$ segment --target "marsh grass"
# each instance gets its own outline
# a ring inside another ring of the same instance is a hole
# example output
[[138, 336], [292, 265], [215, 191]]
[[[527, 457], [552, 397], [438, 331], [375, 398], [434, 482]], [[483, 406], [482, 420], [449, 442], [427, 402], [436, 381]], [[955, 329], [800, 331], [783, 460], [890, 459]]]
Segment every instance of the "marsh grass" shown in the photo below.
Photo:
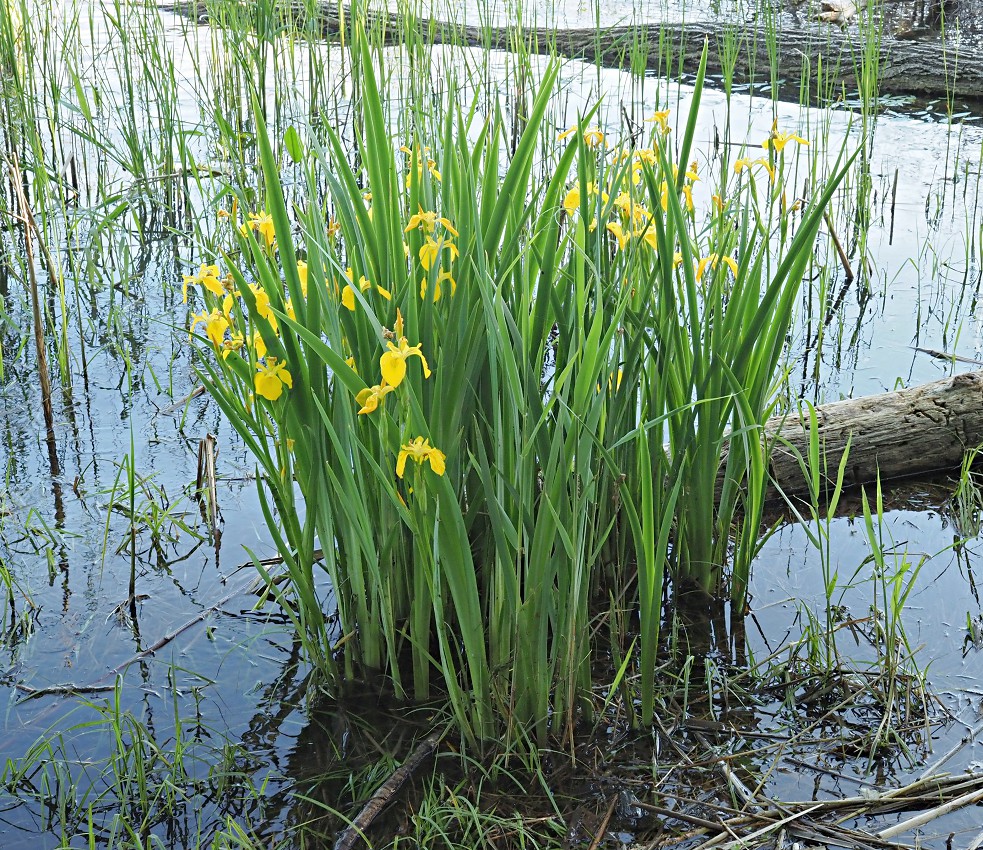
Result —
[[170, 732], [158, 735], [153, 719], [128, 711], [123, 705], [123, 684], [120, 679], [106, 700], [85, 701], [35, 742], [20, 759], [7, 758], [0, 772], [0, 796], [38, 803], [38, 830], [57, 836], [67, 846], [81, 838], [91, 846], [105, 846], [127, 850], [159, 845], [153, 834], [164, 831], [171, 843], [185, 847], [216, 846], [201, 821], [194, 800], [204, 794], [221, 801], [230, 835], [246, 836], [247, 813], [262, 810], [262, 790], [253, 783], [248, 758], [235, 743], [224, 741], [217, 730], [205, 730], [194, 717], [182, 717], [175, 695]]

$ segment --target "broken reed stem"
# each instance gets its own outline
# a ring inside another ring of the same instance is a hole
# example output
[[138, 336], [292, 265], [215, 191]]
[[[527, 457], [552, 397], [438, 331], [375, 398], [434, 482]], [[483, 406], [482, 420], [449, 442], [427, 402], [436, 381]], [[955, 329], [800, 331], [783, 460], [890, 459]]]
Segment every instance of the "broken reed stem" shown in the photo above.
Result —
[[926, 824], [952, 811], [978, 802], [983, 799], [983, 789], [977, 789], [958, 798], [948, 801], [937, 807], [876, 833], [876, 837], [882, 839], [888, 839]]
[[[21, 181], [21, 175], [15, 155], [14, 161], [8, 163], [11, 179], [21, 213], [18, 217], [24, 228], [25, 250], [32, 305], [35, 343], [36, 349], [39, 379], [42, 395], [42, 403], [49, 446], [49, 455], [53, 455], [54, 441], [54, 421], [51, 397], [51, 384], [45, 342], [43, 321], [36, 273], [34, 265], [32, 232], [37, 230]], [[56, 456], [52, 462], [56, 463]]]
[[854, 274], [848, 257], [836, 233], [831, 217], [828, 212], [824, 212], [824, 220], [845, 273], [847, 283], [851, 282], [854, 278]]
[[617, 793], [612, 796], [604, 817], [588, 849], [589, 850], [597, 850], [605, 837], [616, 807], [618, 800]]
[[207, 434], [199, 443], [196, 485], [196, 490], [199, 500], [204, 500], [203, 508], [207, 513], [206, 519], [213, 538], [217, 538], [220, 533], [218, 527], [218, 514], [216, 472], [216, 441], [214, 435]]

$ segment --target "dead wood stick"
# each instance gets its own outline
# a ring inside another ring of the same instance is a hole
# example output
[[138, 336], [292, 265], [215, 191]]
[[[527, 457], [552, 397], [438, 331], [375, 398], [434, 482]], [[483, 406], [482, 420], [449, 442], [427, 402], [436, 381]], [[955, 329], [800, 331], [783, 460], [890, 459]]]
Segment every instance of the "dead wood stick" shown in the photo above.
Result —
[[876, 834], [878, 838], [887, 839], [924, 825], [948, 813], [983, 800], [983, 789], [979, 789], [949, 801], [937, 807], [881, 831]]
[[157, 411], [153, 416], [162, 415], [168, 415], [183, 409], [190, 401], [202, 395], [205, 391], [204, 385], [199, 385], [185, 396], [172, 404]]
[[[773, 820], [766, 816], [758, 815], [750, 815], [730, 819], [716, 823], [704, 821], [706, 829], [716, 829], [719, 834], [697, 846], [696, 850], [706, 850], [718, 846], [735, 850], [740, 847], [746, 847], [755, 839], [784, 828], [798, 819], [810, 814], [813, 810], [821, 808], [821, 804], [817, 804], [812, 808], [792, 814], [785, 814], [778, 820]], [[749, 826], [755, 823], [765, 824], [754, 831], [742, 836], [724, 842], [730, 836], [736, 835], [732, 829], [736, 826]], [[678, 813], [673, 812], [672, 817], [678, 817]], [[776, 814], [768, 811], [767, 815]], [[689, 816], [681, 819], [690, 820]]]
[[224, 596], [212, 605], [200, 611], [197, 615], [186, 621], [178, 627], [160, 638], [153, 644], [112, 669], [103, 678], [120, 673], [132, 664], [155, 653], [189, 629], [203, 620], [210, 614], [216, 612], [226, 603], [237, 596], [246, 593], [255, 580], [251, 580], [249, 583]]
[[736, 850], [750, 846], [754, 840], [770, 834], [788, 826], [797, 820], [804, 817], [814, 810], [820, 808], [818, 805], [810, 809], [788, 815], [779, 821], [765, 821], [765, 824], [756, 830], [722, 845], [725, 850]]
[[645, 811], [659, 815], [664, 818], [673, 819], [701, 827], [705, 830], [721, 831], [722, 827], [721, 821], [713, 821], [681, 811], [670, 809], [636, 800], [634, 804]]
[[383, 811], [403, 785], [427, 759], [431, 757], [450, 726], [445, 726], [440, 729], [436, 729], [426, 736], [408, 757], [376, 791], [366, 803], [358, 814], [339, 836], [334, 846], [334, 850], [352, 850], [357, 846], [359, 841], [365, 839], [365, 833], [379, 814]]
[[[876, 796], [857, 796], [821, 801], [825, 809], [831, 810], [874, 807], [879, 808], [886, 804], [897, 805], [908, 805], [913, 802], [928, 800], [928, 794], [933, 794], [937, 801], [939, 795], [946, 791], [961, 790], [966, 787], [977, 789], [983, 781], [983, 776], [971, 774], [949, 775], [943, 774], [918, 778], [909, 784], [880, 793]], [[781, 804], [786, 807], [795, 808], [813, 805], [817, 801], [788, 801]]]
[[980, 832], [970, 843], [965, 850], [978, 850], [983, 844], [983, 832]]
[[936, 359], [944, 360], [952, 362], [960, 362], [972, 365], [983, 366], [983, 361], [951, 353], [939, 351], [932, 349], [915, 346], [912, 348], [917, 352], [926, 354]]
[[115, 690], [115, 685], [79, 685], [69, 684], [49, 686], [37, 689], [22, 683], [16, 683], [14, 688], [27, 694], [23, 699], [19, 700], [18, 704], [45, 696], [54, 695], [71, 696], [81, 694], [101, 693]]
[[[670, 64], [691, 71], [699, 64], [707, 38], [711, 45], [733, 38], [734, 52], [711, 49], [705, 59], [708, 74], [720, 73], [726, 68], [736, 82], [760, 82], [760, 69], [774, 62], [786, 72], [787, 83], [797, 90], [801, 82], [815, 80], [819, 69], [841, 68], [838, 77], [849, 86], [857, 84], [854, 70], [861, 62], [856, 38], [830, 38], [828, 24], [799, 21], [787, 15], [776, 20], [776, 38], [765, 37], [767, 30], [759, 26], [736, 26], [728, 21], [649, 22], [631, 26], [612, 26], [600, 34], [593, 28], [558, 29], [554, 27], [472, 26], [382, 12], [368, 12], [366, 21], [376, 25], [387, 44], [404, 43], [410, 31], [424, 33], [429, 42], [479, 46], [494, 49], [515, 50], [518, 44], [533, 53], [552, 54], [599, 63], [609, 67], [625, 68], [628, 54], [660, 73], [666, 73], [666, 49], [673, 58]], [[881, 93], [921, 93], [978, 100], [983, 89], [983, 61], [977, 49], [960, 49], [958, 74], [941, 62], [936, 44], [897, 40], [885, 32], [878, 40], [876, 63], [879, 70], [878, 83]], [[358, 17], [349, 4], [323, 2], [319, 4], [285, 2], [286, 9], [326, 37], [346, 35], [351, 21]], [[173, 0], [162, 8], [191, 15], [201, 23], [209, 18], [204, 0]], [[639, 56], [628, 48], [633, 44], [643, 45]], [[812, 61], [802, 64], [801, 56], [809, 56]]]
[[[816, 408], [818, 436], [831, 471], [837, 469], [848, 442], [852, 438], [843, 484], [851, 488], [875, 481], [960, 468], [966, 451], [983, 442], [983, 370], [959, 374], [913, 388], [868, 397], [831, 402]], [[769, 420], [763, 431], [775, 444], [769, 461], [772, 480], [788, 495], [808, 494], [808, 485], [799, 460], [808, 457], [810, 438], [809, 418], [794, 414]], [[833, 481], [825, 476], [821, 486], [832, 489]], [[723, 468], [717, 482], [722, 485], [724, 473]]]
[[[752, 791], [740, 779], [723, 759], [715, 760], [715, 765], [722, 774], [729, 788], [744, 807], [754, 812], [760, 812], [762, 807]], [[700, 732], [694, 732], [694, 737], [709, 753], [714, 751], [704, 735]], [[768, 804], [773, 805], [769, 799]]]
[[35, 689], [22, 683], [16, 685], [17, 689], [29, 694], [22, 701], [49, 695], [69, 696], [78, 693], [95, 693], [113, 690], [116, 686], [100, 684], [109, 677], [117, 675], [134, 663], [153, 654], [209, 615], [218, 610], [230, 600], [247, 592], [254, 579], [242, 586], [224, 596], [212, 605], [202, 610], [194, 617], [160, 638], [153, 644], [115, 667], [94, 683], [86, 685], [56, 685]]
[[955, 745], [934, 762], [927, 767], [919, 777], [920, 780], [930, 777], [937, 772], [940, 767], [961, 750], [969, 744], [977, 740], [978, 736], [983, 732], [983, 724], [980, 724], [968, 731], [966, 735]]

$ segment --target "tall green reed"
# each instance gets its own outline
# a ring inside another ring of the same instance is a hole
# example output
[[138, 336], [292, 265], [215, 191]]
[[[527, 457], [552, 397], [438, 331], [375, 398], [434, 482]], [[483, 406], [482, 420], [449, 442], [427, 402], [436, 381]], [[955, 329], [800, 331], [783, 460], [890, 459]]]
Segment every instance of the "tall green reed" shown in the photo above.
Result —
[[[648, 149], [609, 151], [603, 132], [582, 121], [541, 176], [544, 118], [556, 88], [558, 65], [548, 65], [517, 136], [497, 108], [483, 121], [450, 96], [436, 133], [425, 120], [407, 137], [393, 142], [371, 48], [361, 34], [352, 49], [362, 94], [356, 169], [340, 136], [330, 128], [324, 146], [312, 139], [304, 161], [308, 198], [300, 197], [292, 223], [275, 154], [258, 107], [254, 109], [267, 210], [228, 225], [227, 275], [208, 265], [186, 282], [206, 300], [194, 323], [215, 355], [202, 360], [207, 386], [260, 464], [262, 507], [284, 559], [285, 583], [258, 566], [292, 618], [311, 662], [329, 678], [348, 678], [368, 669], [386, 673], [398, 697], [428, 698], [435, 674], [464, 736], [473, 740], [496, 736], [503, 721], [510, 740], [572, 731], [573, 720], [588, 713], [595, 612], [610, 587], [634, 588], [639, 618], [640, 723], [652, 722], [655, 703], [655, 665], [667, 582], [743, 600], [761, 514], [768, 448], [759, 431], [774, 402], [789, 321], [821, 217], [837, 179], [822, 192], [768, 275], [771, 235], [747, 181], [737, 181], [734, 197], [719, 202], [706, 227], [698, 227], [692, 200], [697, 165], [690, 163], [705, 66], [703, 62], [678, 157], [669, 156], [667, 115], [658, 113]], [[769, 173], [780, 175], [786, 136], [771, 136]], [[729, 449], [718, 493], [718, 473], [724, 448]]]

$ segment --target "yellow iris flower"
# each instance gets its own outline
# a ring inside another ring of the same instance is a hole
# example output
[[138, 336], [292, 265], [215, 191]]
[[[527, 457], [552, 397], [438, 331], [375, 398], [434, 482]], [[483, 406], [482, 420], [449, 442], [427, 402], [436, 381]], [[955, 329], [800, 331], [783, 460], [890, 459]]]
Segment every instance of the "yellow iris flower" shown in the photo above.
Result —
[[357, 414], [370, 414], [380, 407], [381, 407], [387, 394], [394, 391], [394, 387], [387, 384], [384, 378], [380, 384], [366, 388], [358, 392], [356, 396], [356, 400], [361, 406]]
[[[356, 298], [355, 300], [354, 289], [353, 274], [350, 268], [346, 270], [346, 274], [351, 282], [347, 284], [342, 293], [341, 300], [343, 305], [351, 312], [355, 312]], [[359, 290], [364, 293], [371, 288], [371, 284], [364, 275], [359, 278]], [[391, 300], [391, 293], [379, 285], [375, 288], [381, 296], [386, 300]]]
[[252, 339], [252, 343], [255, 354], [258, 360], [265, 359], [267, 352], [267, 347], [260, 331], [257, 330], [253, 332]]
[[278, 363], [276, 357], [268, 357], [265, 363], [257, 364], [257, 372], [254, 380], [255, 390], [257, 394], [271, 401], [279, 399], [283, 391], [283, 387], [292, 388], [292, 378], [285, 363]]
[[648, 222], [651, 218], [651, 212], [642, 204], [635, 200], [629, 192], [623, 191], [618, 194], [613, 203], [620, 213], [631, 222], [636, 224]]
[[[583, 132], [583, 138], [586, 146], [590, 148], [596, 148], [604, 145], [605, 135], [598, 127], [593, 127]], [[557, 140], [562, 141], [568, 138], [578, 131], [578, 125], [574, 125], [558, 135]]]
[[809, 145], [808, 141], [802, 137], [795, 134], [779, 132], [777, 128], [777, 119], [774, 120], [769, 137], [764, 140], [762, 147], [767, 150], [772, 149], [780, 153], [788, 143], [793, 141], [805, 146]]
[[275, 317], [272, 313], [270, 307], [270, 297], [260, 284], [250, 283], [249, 288], [253, 295], [255, 300], [256, 312], [260, 317], [268, 320], [275, 329], [276, 327]]
[[441, 238], [440, 240], [434, 240], [431, 236], [427, 236], [426, 240], [419, 250], [419, 258], [423, 269], [429, 271], [438, 257], [441, 250], [446, 249], [450, 251], [453, 259], [457, 258], [459, 254], [457, 247], [452, 243]]
[[449, 232], [456, 237], [460, 235], [454, 227], [449, 219], [437, 216], [436, 212], [432, 211], [424, 211], [422, 205], [418, 205], [418, 214], [413, 214], [410, 218], [407, 226], [404, 230], [405, 233], [418, 228], [428, 234], [433, 233], [436, 227], [438, 222]]
[[265, 212], [260, 213], [249, 213], [248, 220], [244, 226], [250, 230], [257, 232], [262, 236], [268, 246], [272, 246], [275, 240], [275, 227], [271, 215]]
[[656, 111], [650, 118], [644, 120], [658, 124], [659, 131], [662, 135], [666, 135], [671, 132], [671, 128], [669, 127], [668, 120], [670, 113], [669, 109]]
[[[439, 182], [443, 181], [441, 173], [436, 166], [436, 162], [432, 159], [426, 159], [426, 165], [428, 172]], [[413, 172], [408, 172], [405, 181], [405, 185], [407, 189], [411, 188], [414, 181], [413, 176]], [[421, 180], [423, 175], [423, 162], [421, 161], [417, 164], [416, 177], [417, 181]]]
[[575, 186], [567, 192], [562, 203], [562, 207], [569, 216], [575, 215], [579, 210], [581, 203], [581, 195], [579, 186]]
[[[433, 300], [435, 304], [442, 298], [442, 287], [441, 285], [443, 281], [449, 281], [451, 288], [451, 296], [456, 293], [457, 284], [450, 271], [443, 270], [439, 272], [435, 283]], [[428, 278], [422, 278], [420, 288], [420, 298], [424, 300], [428, 287]]]
[[656, 231], [651, 227], [646, 227], [632, 235], [641, 238], [642, 242], [650, 247], [654, 251], [658, 251], [658, 236]]
[[734, 165], [734, 169], [735, 173], [739, 174], [745, 169], [749, 170], [756, 166], [761, 166], [766, 170], [769, 176], [770, 182], [774, 183], [775, 179], [775, 173], [774, 169], [766, 157], [760, 157], [754, 160], [747, 158], [741, 158], [736, 161]]
[[416, 437], [408, 443], [401, 446], [397, 461], [396, 470], [398, 478], [403, 478], [407, 460], [411, 459], [422, 465], [425, 461], [429, 463], [432, 471], [438, 475], [444, 475], [446, 456], [438, 449], [431, 446], [428, 439], [423, 437]]
[[421, 350], [420, 344], [410, 346], [406, 337], [399, 337], [398, 345], [391, 342], [387, 343], [388, 350], [380, 356], [380, 370], [385, 381], [393, 388], [398, 387], [403, 380], [407, 371], [406, 360], [413, 356], [419, 357], [421, 361], [425, 378], [429, 378], [431, 374], [427, 361]]
[[306, 299], [308, 292], [308, 264], [302, 260], [297, 260], [297, 270], [301, 288], [302, 294]]
[[587, 189], [588, 195], [600, 196], [603, 205], [607, 204], [609, 200], [609, 194], [605, 191], [601, 191], [597, 182], [588, 182]]
[[221, 311], [216, 308], [211, 311], [193, 315], [189, 334], [193, 335], [197, 324], [204, 324], [206, 335], [217, 349], [223, 346], [225, 333], [230, 327], [230, 322], [227, 316]]
[[619, 250], [625, 250], [626, 247], [630, 238], [630, 233], [625, 233], [620, 223], [615, 222], [611, 222], [606, 225], [606, 229], [616, 237], [618, 244]]
[[716, 269], [718, 265], [722, 260], [730, 269], [736, 278], [738, 274], [738, 265], [734, 258], [725, 255], [721, 256], [715, 253], [713, 253], [708, 256], [700, 260], [696, 272], [696, 279], [700, 281], [708, 265], [712, 269]]
[[198, 274], [193, 276], [183, 275], [183, 302], [186, 303], [188, 298], [188, 289], [189, 285], [196, 285], [203, 286], [209, 291], [218, 296], [222, 296], [224, 293], [223, 283], [219, 277], [219, 270], [217, 265], [206, 265], [202, 264]]
[[605, 135], [599, 128], [593, 127], [584, 132], [584, 140], [587, 147], [594, 148], [604, 145]]
[[242, 334], [235, 333], [230, 336], [230, 338], [223, 341], [222, 346], [222, 355], [223, 359], [227, 358], [230, 353], [240, 351], [244, 343], [244, 338]]

